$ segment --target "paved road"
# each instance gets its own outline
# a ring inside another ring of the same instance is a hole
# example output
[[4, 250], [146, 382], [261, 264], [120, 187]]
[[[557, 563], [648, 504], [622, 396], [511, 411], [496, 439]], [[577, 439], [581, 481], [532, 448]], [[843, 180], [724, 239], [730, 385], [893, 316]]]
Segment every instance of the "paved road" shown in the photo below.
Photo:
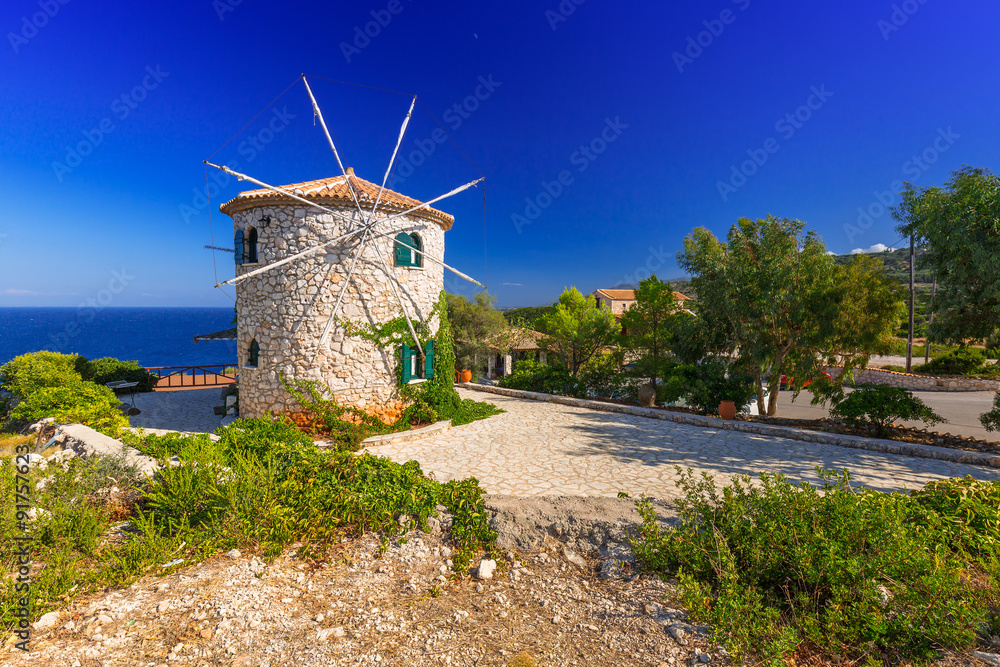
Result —
[[129, 419], [131, 426], [152, 429], [162, 429], [180, 431], [213, 433], [219, 426], [222, 417], [214, 415], [213, 406], [222, 404], [221, 387], [172, 391], [160, 391], [136, 394], [135, 404], [141, 413]]
[[[992, 409], [995, 392], [953, 392], [913, 391], [914, 396], [919, 398], [940, 415], [948, 419], [948, 423], [943, 423], [933, 429], [939, 432], [971, 437], [992, 442], [1000, 442], [1000, 432], [988, 433], [979, 420], [980, 415]], [[821, 406], [810, 406], [812, 395], [807, 391], [802, 392], [793, 403], [791, 392], [784, 391], [780, 393], [777, 413], [777, 417], [812, 419], [820, 419], [828, 416], [829, 410]], [[908, 425], [920, 428], [925, 426], [920, 422], [907, 422]]]
[[644, 493], [657, 498], [676, 498], [677, 465], [703, 471], [723, 481], [737, 474], [755, 475], [762, 471], [782, 472], [794, 480], [816, 480], [814, 467], [849, 468], [857, 482], [883, 490], [914, 489], [935, 478], [971, 475], [984, 479], [1000, 479], [1000, 470], [941, 461], [906, 457], [731, 431], [720, 431], [658, 420], [488, 394], [461, 389], [461, 396], [494, 403], [508, 412], [417, 441], [368, 448], [372, 452], [401, 462], [414, 459], [440, 480], [475, 476], [488, 493], [528, 496], [561, 495], [614, 497], [620, 490], [635, 496]]

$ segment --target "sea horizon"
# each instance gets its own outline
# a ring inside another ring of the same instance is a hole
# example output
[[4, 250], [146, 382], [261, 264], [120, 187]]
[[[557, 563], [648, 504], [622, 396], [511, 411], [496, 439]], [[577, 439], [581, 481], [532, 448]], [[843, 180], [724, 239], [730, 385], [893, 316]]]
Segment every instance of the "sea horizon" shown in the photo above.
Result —
[[195, 336], [231, 328], [234, 315], [232, 307], [125, 306], [101, 308], [62, 306], [0, 306], [0, 365], [22, 354], [44, 350], [65, 353], [75, 353], [91, 359], [109, 356], [125, 360], [134, 360], [145, 366], [166, 366], [236, 364], [236, 347], [234, 341], [210, 341], [194, 343]]

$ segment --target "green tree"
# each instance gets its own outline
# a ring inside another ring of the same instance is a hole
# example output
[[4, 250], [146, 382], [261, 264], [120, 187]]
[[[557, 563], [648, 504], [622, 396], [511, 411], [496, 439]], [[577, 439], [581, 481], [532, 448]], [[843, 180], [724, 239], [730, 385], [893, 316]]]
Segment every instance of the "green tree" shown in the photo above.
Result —
[[570, 365], [571, 373], [576, 376], [581, 366], [589, 360], [600, 350], [613, 344], [619, 329], [615, 317], [607, 307], [598, 307], [597, 302], [581, 294], [574, 286], [565, 290], [554, 305], [554, 311], [539, 320], [543, 330], [547, 335], [542, 341], [542, 346], [561, 355]]
[[943, 188], [934, 187], [919, 189], [907, 183], [902, 194], [902, 201], [892, 212], [900, 224], [897, 231], [906, 235], [914, 234], [918, 242], [927, 247], [920, 259], [921, 269], [929, 269], [938, 278], [938, 290], [931, 306], [935, 321], [929, 326], [929, 335], [934, 341], [962, 343], [983, 340], [994, 334], [1000, 321], [1000, 179], [987, 169], [965, 167], [953, 173]]
[[[800, 389], [829, 357], [834, 357], [846, 367], [840, 381], [848, 377], [852, 368], [865, 365], [870, 355], [886, 352], [904, 309], [898, 286], [882, 274], [876, 261], [863, 255], [844, 266], [836, 266], [821, 240], [800, 221], [770, 217], [757, 220], [741, 219], [729, 231], [726, 244], [720, 241], [707, 229], [697, 228], [685, 241], [685, 250], [678, 254], [678, 264], [692, 274], [692, 285], [699, 297], [694, 307], [701, 318], [708, 348], [721, 354], [738, 356], [738, 361], [755, 379], [760, 414], [775, 415], [781, 374], [793, 377], [795, 389]], [[770, 397], [765, 395], [765, 383], [769, 384]]]
[[485, 292], [480, 292], [475, 295], [471, 301], [462, 295], [447, 294], [448, 316], [451, 324], [456, 360], [461, 367], [467, 369], [478, 369], [482, 360], [485, 360], [490, 352], [490, 339], [497, 335], [507, 327], [506, 321], [501, 313], [494, 308], [495, 297]]
[[670, 350], [670, 343], [673, 337], [673, 322], [677, 308], [677, 302], [670, 284], [661, 281], [653, 275], [647, 279], [641, 280], [635, 292], [635, 303], [624, 312], [622, 320], [622, 348], [638, 355], [638, 367], [641, 374], [649, 379], [651, 385], [655, 386], [657, 379], [664, 377]]

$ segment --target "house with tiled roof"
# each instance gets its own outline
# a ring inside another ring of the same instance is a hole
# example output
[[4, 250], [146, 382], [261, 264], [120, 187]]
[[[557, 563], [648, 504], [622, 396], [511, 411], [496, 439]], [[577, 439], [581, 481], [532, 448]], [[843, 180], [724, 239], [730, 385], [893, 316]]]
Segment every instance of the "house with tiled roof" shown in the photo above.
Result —
[[[604, 306], [608, 307], [617, 319], [621, 319], [625, 311], [636, 302], [635, 293], [634, 289], [602, 289], [594, 290], [588, 297], [596, 300], [598, 307]], [[686, 303], [693, 299], [679, 292], [674, 291], [673, 294], [681, 309], [689, 312]]]

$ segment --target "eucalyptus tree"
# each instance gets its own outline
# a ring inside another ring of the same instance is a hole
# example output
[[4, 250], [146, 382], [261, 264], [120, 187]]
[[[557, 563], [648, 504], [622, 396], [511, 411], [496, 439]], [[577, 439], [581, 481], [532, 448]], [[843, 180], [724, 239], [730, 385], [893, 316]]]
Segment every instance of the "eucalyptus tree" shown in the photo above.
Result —
[[921, 268], [930, 269], [938, 280], [938, 289], [931, 306], [934, 317], [927, 334], [935, 341], [963, 343], [983, 340], [995, 335], [1000, 324], [1000, 178], [988, 170], [968, 166], [954, 172], [943, 188], [933, 187], [918, 189], [911, 184], [905, 184], [901, 203], [893, 209], [893, 215], [901, 223], [897, 228], [901, 234], [912, 235], [925, 250], [920, 259]]
[[852, 368], [865, 365], [872, 354], [887, 352], [904, 309], [899, 287], [884, 275], [874, 259], [860, 255], [846, 265], [837, 266], [819, 237], [801, 221], [769, 217], [756, 220], [741, 218], [722, 243], [706, 228], [697, 228], [685, 239], [683, 251], [678, 254], [678, 264], [692, 275], [692, 287], [698, 295], [695, 308], [707, 337], [708, 347], [716, 352], [730, 355], [756, 379], [758, 408], [761, 414], [775, 415], [781, 374], [788, 375], [798, 390], [827, 362], [835, 360], [844, 365], [843, 379]]

